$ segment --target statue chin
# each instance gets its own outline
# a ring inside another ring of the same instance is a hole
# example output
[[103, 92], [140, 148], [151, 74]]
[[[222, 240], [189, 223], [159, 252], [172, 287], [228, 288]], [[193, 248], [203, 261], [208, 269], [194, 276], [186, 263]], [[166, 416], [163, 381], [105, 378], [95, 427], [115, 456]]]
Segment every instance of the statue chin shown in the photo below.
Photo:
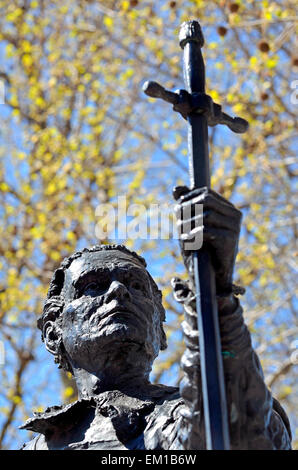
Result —
[[114, 352], [123, 345], [127, 348], [131, 343], [131, 346], [136, 345], [139, 349], [143, 346], [145, 349], [146, 337], [145, 331], [140, 331], [139, 326], [135, 324], [123, 323], [120, 319], [116, 322], [114, 318], [113, 321], [107, 321], [99, 327], [96, 323], [90, 326], [88, 334], [84, 334], [81, 338], [80, 346], [80, 350], [77, 349], [77, 345], [76, 341], [72, 346], [68, 341], [68, 349], [75, 349], [77, 350], [72, 352], [72, 356], [80, 357], [82, 349], [86, 349], [92, 356], [97, 355], [107, 349], [111, 348], [111, 352]]
[[122, 342], [125, 341], [130, 342], [134, 342], [139, 344], [143, 343], [140, 333], [135, 326], [124, 324], [119, 322], [113, 322], [113, 323], [106, 325], [99, 330], [95, 326], [90, 328], [90, 334], [89, 341], [98, 343], [101, 346], [107, 345], [111, 340], [115, 346], [116, 341]]

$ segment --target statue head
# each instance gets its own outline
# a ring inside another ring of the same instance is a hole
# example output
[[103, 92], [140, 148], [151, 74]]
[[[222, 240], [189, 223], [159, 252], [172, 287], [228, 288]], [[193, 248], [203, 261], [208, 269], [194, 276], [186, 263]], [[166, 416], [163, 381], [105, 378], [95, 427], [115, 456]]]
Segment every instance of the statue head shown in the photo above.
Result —
[[72, 373], [74, 366], [87, 369], [109, 351], [121, 350], [125, 355], [125, 349], [133, 346], [146, 357], [147, 364], [151, 364], [160, 351], [166, 348], [166, 339], [163, 327], [165, 316], [161, 293], [156, 284], [146, 269], [146, 261], [134, 252], [121, 245], [100, 245], [75, 252], [72, 256], [65, 258], [53, 275], [42, 315], [38, 321], [46, 347], [55, 357], [55, 361], [64, 369]]

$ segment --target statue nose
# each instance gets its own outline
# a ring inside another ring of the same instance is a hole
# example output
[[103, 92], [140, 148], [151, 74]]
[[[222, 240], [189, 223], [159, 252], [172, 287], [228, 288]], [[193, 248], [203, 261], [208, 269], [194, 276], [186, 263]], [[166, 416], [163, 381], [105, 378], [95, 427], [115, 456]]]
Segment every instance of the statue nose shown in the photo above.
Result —
[[125, 285], [118, 281], [113, 281], [110, 286], [108, 291], [106, 294], [105, 298], [106, 302], [109, 302], [115, 298], [122, 299], [130, 299], [131, 297], [130, 293]]

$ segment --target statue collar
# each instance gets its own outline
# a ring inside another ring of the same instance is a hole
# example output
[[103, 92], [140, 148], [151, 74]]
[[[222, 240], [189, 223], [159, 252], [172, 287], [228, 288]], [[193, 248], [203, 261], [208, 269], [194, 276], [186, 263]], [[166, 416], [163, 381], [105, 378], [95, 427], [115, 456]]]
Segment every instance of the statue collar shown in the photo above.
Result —
[[84, 420], [87, 414], [98, 409], [104, 412], [110, 408], [122, 408], [136, 413], [152, 411], [155, 404], [161, 404], [164, 400], [175, 398], [179, 396], [178, 388], [161, 385], [150, 385], [146, 394], [141, 397], [133, 396], [117, 390], [103, 392], [96, 397], [81, 399], [69, 404], [49, 407], [43, 412], [34, 412], [34, 416], [26, 421], [20, 428], [46, 435], [54, 433], [58, 428], [63, 429], [68, 429], [74, 425], [74, 423]]

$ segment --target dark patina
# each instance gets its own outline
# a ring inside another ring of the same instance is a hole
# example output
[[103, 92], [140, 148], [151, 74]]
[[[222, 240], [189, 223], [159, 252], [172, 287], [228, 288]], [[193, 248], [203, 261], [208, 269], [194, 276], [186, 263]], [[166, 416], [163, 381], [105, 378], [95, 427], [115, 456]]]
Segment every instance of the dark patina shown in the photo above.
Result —
[[[186, 342], [186, 349], [180, 364], [185, 374], [179, 388], [150, 384], [149, 375], [154, 360], [160, 349], [167, 347], [163, 326], [165, 314], [161, 301], [161, 293], [146, 269], [144, 260], [121, 245], [103, 245], [84, 250], [66, 259], [54, 274], [42, 316], [38, 323], [47, 349], [53, 354], [60, 367], [72, 373], [76, 381], [79, 395], [78, 401], [69, 405], [52, 407], [28, 420], [22, 428], [38, 432], [37, 436], [24, 446], [24, 450], [54, 449], [204, 449], [206, 445], [204, 431], [197, 327], [190, 258], [183, 252], [186, 265], [190, 270], [190, 282], [173, 279], [174, 296], [185, 306], [185, 320], [182, 325]], [[290, 449], [290, 431], [287, 417], [278, 402], [273, 400], [264, 383], [260, 364], [251, 344], [250, 336], [244, 324], [238, 299], [231, 293], [218, 296], [219, 317], [221, 330], [232, 449]], [[239, 223], [230, 214], [229, 221], [236, 235], [222, 246], [224, 228], [217, 228], [218, 236], [209, 246], [219, 272], [218, 287], [220, 293], [223, 280], [230, 280]], [[205, 211], [210, 212], [216, 198], [209, 195]], [[190, 204], [190, 191], [179, 204]], [[239, 213], [232, 206], [227, 205], [232, 212]]]

